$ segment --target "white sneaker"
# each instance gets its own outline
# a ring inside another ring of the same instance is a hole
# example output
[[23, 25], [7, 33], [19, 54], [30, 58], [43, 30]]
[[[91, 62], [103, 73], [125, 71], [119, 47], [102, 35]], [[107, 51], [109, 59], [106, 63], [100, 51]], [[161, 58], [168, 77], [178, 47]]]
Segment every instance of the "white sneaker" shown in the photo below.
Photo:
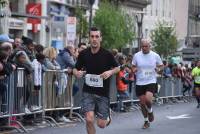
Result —
[[33, 105], [35, 106], [31, 106], [31, 111], [37, 111], [43, 108], [41, 106], [37, 106]]
[[27, 108], [25, 108], [25, 112], [26, 114], [30, 114], [32, 112]]
[[61, 117], [61, 118], [63, 122], [67, 123], [72, 122], [72, 121], [64, 116]]

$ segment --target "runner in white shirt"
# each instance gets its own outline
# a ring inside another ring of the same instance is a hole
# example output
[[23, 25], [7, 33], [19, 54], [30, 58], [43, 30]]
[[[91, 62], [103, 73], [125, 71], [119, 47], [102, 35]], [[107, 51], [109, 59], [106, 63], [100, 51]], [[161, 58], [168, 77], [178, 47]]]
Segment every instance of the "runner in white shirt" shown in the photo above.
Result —
[[146, 39], [142, 39], [141, 44], [141, 51], [138, 52], [134, 55], [132, 63], [133, 67], [132, 68], [136, 75], [136, 95], [139, 97], [141, 109], [145, 121], [143, 126], [142, 128], [144, 129], [149, 127], [151, 122], [155, 119], [154, 118], [152, 107], [152, 103], [153, 95], [156, 91], [157, 89], [157, 84], [156, 73], [163, 68], [163, 64], [161, 59], [159, 55], [156, 53], [150, 50], [150, 42]]

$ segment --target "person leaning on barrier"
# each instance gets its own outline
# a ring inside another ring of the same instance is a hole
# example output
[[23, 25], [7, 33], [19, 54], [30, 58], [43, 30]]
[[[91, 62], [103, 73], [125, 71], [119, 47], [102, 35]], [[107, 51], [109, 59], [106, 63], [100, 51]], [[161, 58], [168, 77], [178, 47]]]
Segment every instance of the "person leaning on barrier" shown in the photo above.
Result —
[[194, 80], [194, 91], [193, 91], [196, 98], [198, 105], [197, 103], [197, 108], [200, 108], [200, 58], [197, 62], [197, 63], [196, 67], [192, 70], [192, 76]]
[[56, 60], [57, 53], [56, 49], [52, 47], [47, 47], [49, 48], [45, 48], [43, 52], [44, 56], [45, 56], [44, 63], [44, 64], [47, 69], [54, 70], [61, 69], [61, 68], [57, 61]]
[[[2, 101], [1, 99], [0, 103], [1, 101], [0, 107], [1, 105], [0, 116], [6, 114], [8, 109], [5, 107], [9, 107], [7, 105], [6, 99], [7, 100], [5, 95], [8, 89], [7, 90], [8, 81], [7, 77], [9, 77], [12, 72], [16, 69], [16, 66], [9, 61], [8, 60], [10, 55], [12, 51], [12, 45], [11, 43], [15, 40], [10, 39], [7, 34], [1, 34], [0, 37], [0, 93]], [[5, 124], [6, 120], [2, 119], [0, 119], [0, 126], [4, 124]]]
[[157, 89], [157, 78], [156, 78], [158, 71], [159, 73], [161, 69], [162, 71], [163, 65], [162, 60], [158, 54], [150, 50], [151, 45], [149, 40], [145, 39], [142, 39], [141, 44], [141, 51], [137, 52], [134, 56], [132, 62], [132, 69], [134, 73], [135, 71], [136, 77], [136, 94], [139, 98], [140, 102], [141, 110], [144, 117], [144, 124], [142, 128], [145, 129], [149, 127], [150, 127], [150, 121], [151, 123], [154, 119], [153, 111], [152, 106], [152, 102], [153, 96], [155, 93]]
[[97, 117], [97, 124], [100, 128], [104, 128], [108, 125], [109, 125], [111, 120], [110, 115], [110, 111], [109, 90], [109, 78], [114, 74], [120, 71], [120, 69], [112, 54], [108, 51], [101, 47], [102, 36], [100, 30], [93, 26], [90, 30], [90, 47], [84, 50], [79, 54], [77, 62], [75, 68], [73, 69], [73, 73], [76, 77], [80, 78], [84, 76], [85, 73], [85, 80], [83, 88], [82, 101], [81, 100], [82, 111], [84, 114], [86, 118], [86, 126], [88, 134], [95, 134], [95, 127], [94, 125], [95, 117]]
[[35, 45], [32, 39], [24, 36], [22, 36], [23, 44], [23, 51], [25, 51], [31, 62], [36, 58], [35, 55]]
[[75, 61], [73, 57], [74, 50], [74, 46], [72, 45], [66, 45], [68, 46], [63, 49], [65, 50], [61, 50], [58, 54], [56, 58], [56, 60], [60, 66], [62, 70], [63, 69], [67, 69], [68, 71], [68, 73], [72, 73], [72, 67], [73, 69], [75, 65]]
[[[8, 56], [6, 60], [4, 61], [6, 61], [6, 65], [10, 66], [13, 71], [14, 69], [15, 71], [16, 67], [11, 60], [10, 57], [12, 53], [13, 48], [12, 50], [12, 44], [14, 41], [14, 40], [9, 38], [9, 36], [5, 34], [1, 34], [0, 37], [0, 51], [5, 52]], [[12, 72], [11, 70], [10, 72]]]

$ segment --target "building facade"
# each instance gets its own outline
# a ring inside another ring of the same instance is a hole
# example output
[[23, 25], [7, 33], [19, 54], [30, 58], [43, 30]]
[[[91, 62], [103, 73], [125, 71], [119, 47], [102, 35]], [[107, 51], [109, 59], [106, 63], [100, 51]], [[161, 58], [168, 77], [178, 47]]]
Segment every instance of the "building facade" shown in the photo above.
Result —
[[188, 12], [188, 26], [186, 42], [186, 49], [185, 47], [182, 51], [183, 56], [183, 60], [187, 61], [191, 61], [199, 59], [200, 55], [200, 0], [189, 0]]
[[133, 44], [125, 44], [127, 49], [125, 53], [133, 53], [137, 52], [140, 48], [140, 43], [141, 39], [143, 36], [142, 32], [143, 24], [144, 8], [148, 7], [146, 6], [152, 3], [152, 0], [119, 0], [119, 1], [118, 5], [121, 6], [121, 7], [127, 14], [128, 15], [135, 21], [135, 27], [132, 29], [135, 31], [136, 35], [136, 40], [131, 43]]
[[150, 38], [151, 31], [155, 29], [156, 25], [159, 21], [161, 22], [165, 21], [166, 22], [170, 25], [174, 25], [175, 27], [175, 1], [177, 0], [152, 0], [152, 3], [145, 8], [144, 11], [145, 12], [144, 17], [142, 33], [143, 31], [143, 37], [148, 38]]
[[74, 16], [74, 12], [76, 7], [79, 6], [86, 10], [88, 9], [88, 0], [9, 0], [9, 5], [11, 13], [10, 16], [6, 17], [5, 16], [1, 17], [2, 22], [5, 22], [5, 19], [9, 20], [8, 21], [8, 26], [5, 27], [6, 23], [1, 23], [1, 27], [3, 27], [2, 33], [6, 33], [10, 35], [12, 37], [20, 37], [23, 35], [28, 36], [33, 39], [36, 43], [42, 44], [44, 46], [49, 46], [52, 44], [52, 40], [58, 40], [62, 42], [64, 45], [66, 38], [66, 18], [70, 16]]

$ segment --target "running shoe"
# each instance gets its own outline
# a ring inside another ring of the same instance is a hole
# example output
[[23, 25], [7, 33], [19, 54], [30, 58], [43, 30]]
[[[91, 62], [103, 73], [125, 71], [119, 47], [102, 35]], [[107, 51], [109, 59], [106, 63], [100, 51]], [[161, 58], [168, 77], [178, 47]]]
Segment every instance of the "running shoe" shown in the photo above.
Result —
[[146, 129], [150, 127], [150, 123], [147, 121], [145, 121], [143, 126], [142, 129]]

